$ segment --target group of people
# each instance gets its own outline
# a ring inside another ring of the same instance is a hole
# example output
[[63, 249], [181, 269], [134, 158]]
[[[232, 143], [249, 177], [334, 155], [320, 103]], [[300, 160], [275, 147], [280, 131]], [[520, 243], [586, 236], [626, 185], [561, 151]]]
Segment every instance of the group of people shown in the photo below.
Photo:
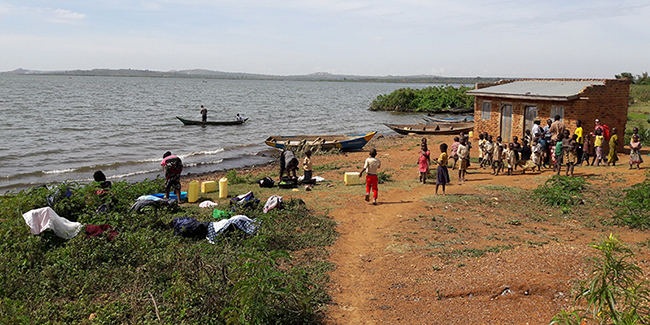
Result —
[[[202, 122], [206, 122], [207, 120], [207, 116], [208, 112], [207, 108], [204, 107], [204, 105], [201, 105], [200, 108], [200, 114], [202, 117]], [[242, 123], [245, 121], [243, 117], [239, 114], [236, 115], [236, 120], [239, 121], [243, 122]]]

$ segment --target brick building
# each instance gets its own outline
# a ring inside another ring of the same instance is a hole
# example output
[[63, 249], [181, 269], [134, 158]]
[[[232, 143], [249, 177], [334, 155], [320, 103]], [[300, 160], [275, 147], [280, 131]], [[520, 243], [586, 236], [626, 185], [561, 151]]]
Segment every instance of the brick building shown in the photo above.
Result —
[[626, 79], [522, 79], [518, 80], [504, 80], [494, 83], [477, 83], [475, 89], [466, 93], [475, 96], [475, 122], [474, 133], [485, 132], [494, 135], [501, 135], [504, 142], [510, 142], [513, 136], [522, 137], [525, 129], [530, 129], [536, 116], [543, 120], [541, 126], [547, 125], [545, 120], [559, 114], [567, 127], [572, 133], [576, 128], [576, 120], [582, 120], [585, 134], [593, 131], [595, 126], [595, 118], [599, 120], [610, 128], [617, 127], [619, 138], [618, 152], [623, 150], [623, 138], [627, 119], [630, 81]]

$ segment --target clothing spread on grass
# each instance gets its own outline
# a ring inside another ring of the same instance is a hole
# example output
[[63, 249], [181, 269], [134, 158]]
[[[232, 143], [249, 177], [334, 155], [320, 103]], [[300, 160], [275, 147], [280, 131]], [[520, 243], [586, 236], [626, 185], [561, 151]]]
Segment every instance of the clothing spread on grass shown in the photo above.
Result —
[[277, 207], [281, 207], [283, 203], [283, 200], [281, 196], [275, 195], [273, 195], [267, 199], [267, 201], [264, 206], [263, 211], [265, 213]]
[[86, 235], [86, 238], [92, 237], [96, 237], [101, 235], [105, 232], [107, 232], [107, 240], [109, 241], [111, 240], [118, 234], [116, 230], [113, 229], [110, 225], [106, 224], [102, 224], [98, 225], [86, 225], [85, 231]]
[[255, 198], [252, 191], [248, 192], [248, 193], [240, 195], [231, 199], [231, 205], [236, 203], [246, 208], [252, 208], [256, 207], [260, 200]]
[[43, 208], [31, 210], [23, 214], [23, 217], [26, 223], [31, 229], [32, 234], [37, 235], [46, 230], [47, 229], [52, 229], [56, 235], [62, 238], [70, 239], [76, 236], [81, 229], [82, 224], [77, 222], [72, 222], [64, 218], [57, 215], [56, 212], [49, 207], [45, 207]]
[[213, 244], [217, 241], [217, 237], [223, 233], [230, 228], [235, 227], [243, 231], [248, 234], [253, 235], [255, 234], [259, 226], [259, 222], [242, 215], [237, 215], [230, 218], [211, 223], [208, 227], [208, 232], [206, 238], [209, 242]]
[[204, 201], [199, 204], [199, 207], [202, 208], [208, 208], [218, 206], [218, 203], [213, 202], [208, 200], [209, 201]]
[[232, 212], [228, 211], [218, 210], [220, 209], [214, 209], [213, 212], [213, 218], [218, 219], [225, 219], [229, 218], [232, 214]]
[[144, 200], [136, 201], [132, 206], [129, 211], [134, 211], [138, 213], [143, 209], [146, 207], [150, 206], [156, 209], [158, 208], [165, 207], [171, 207], [178, 203], [176, 201], [175, 199], [161, 199], [157, 200]]
[[[326, 179], [320, 176], [313, 176], [312, 179], [313, 180], [318, 183], [318, 182], [322, 182]], [[304, 178], [304, 176], [299, 176], [297, 180], [300, 181], [302, 181]]]
[[182, 217], [178, 218], [174, 218], [171, 223], [174, 230], [174, 236], [193, 237], [205, 237], [208, 233], [208, 229], [212, 224], [209, 222], [201, 222], [196, 219], [188, 217]]

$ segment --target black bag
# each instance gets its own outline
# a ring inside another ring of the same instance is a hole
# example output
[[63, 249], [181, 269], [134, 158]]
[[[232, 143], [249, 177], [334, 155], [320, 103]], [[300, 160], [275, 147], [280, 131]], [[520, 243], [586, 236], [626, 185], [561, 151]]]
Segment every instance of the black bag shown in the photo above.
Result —
[[259, 180], [258, 183], [261, 188], [271, 188], [275, 186], [275, 182], [272, 178], [268, 177], [264, 177], [264, 178]]

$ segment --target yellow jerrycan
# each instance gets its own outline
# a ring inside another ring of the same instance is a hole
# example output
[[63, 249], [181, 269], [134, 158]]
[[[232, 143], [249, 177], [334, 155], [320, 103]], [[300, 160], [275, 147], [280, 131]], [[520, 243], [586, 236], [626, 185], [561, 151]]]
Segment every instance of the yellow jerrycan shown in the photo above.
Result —
[[196, 180], [190, 182], [188, 192], [188, 201], [189, 203], [193, 203], [197, 201], [199, 196], [199, 182]]
[[228, 179], [224, 177], [219, 180], [219, 198], [227, 198], [228, 194]]

